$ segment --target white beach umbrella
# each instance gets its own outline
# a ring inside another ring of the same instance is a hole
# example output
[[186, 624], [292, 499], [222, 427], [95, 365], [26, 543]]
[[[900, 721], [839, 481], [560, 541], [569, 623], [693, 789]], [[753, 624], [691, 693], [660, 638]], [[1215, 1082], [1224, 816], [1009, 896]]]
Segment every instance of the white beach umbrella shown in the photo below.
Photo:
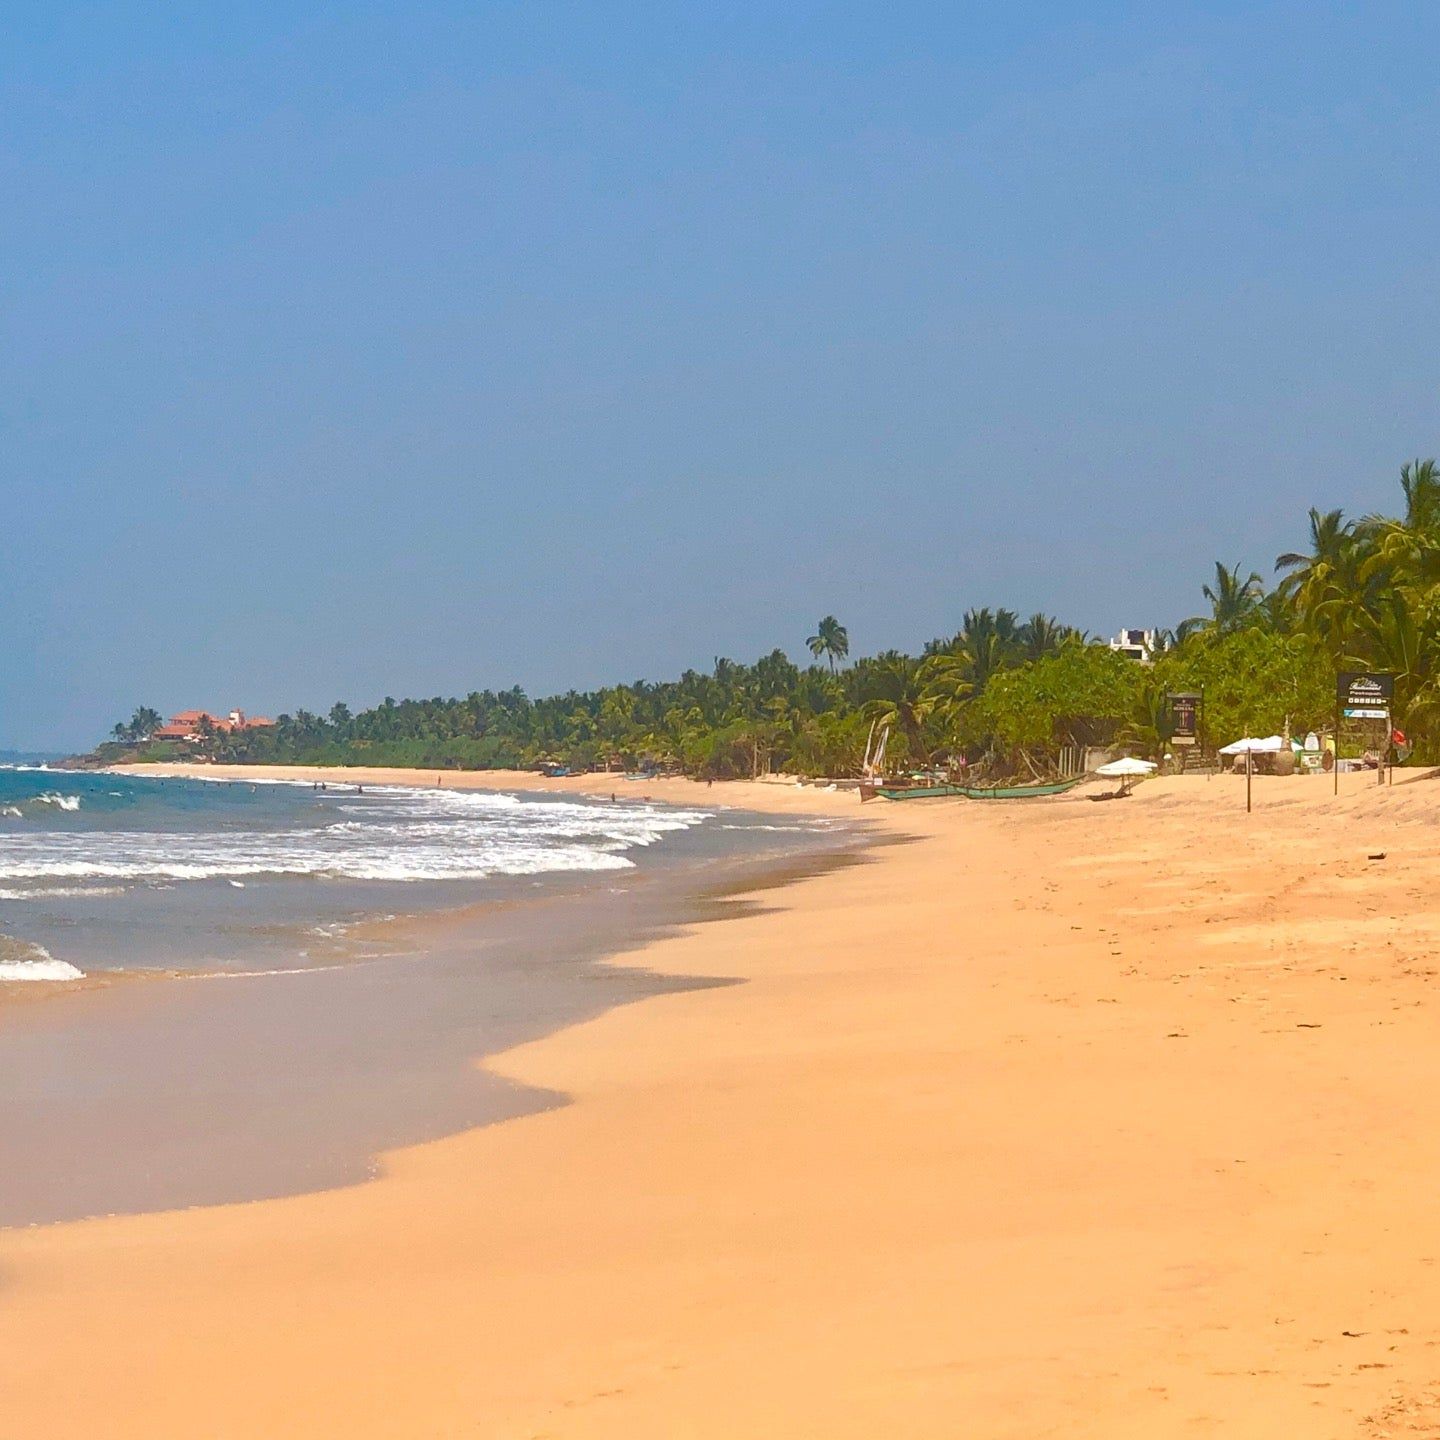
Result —
[[1283, 737], [1278, 734], [1262, 738], [1245, 737], [1221, 748], [1219, 754], [1234, 755], [1248, 753], [1276, 753], [1287, 747]]
[[1157, 768], [1156, 763], [1130, 757], [1125, 757], [1098, 766], [1095, 772], [1098, 776], [1109, 778], [1136, 778], [1150, 776]]

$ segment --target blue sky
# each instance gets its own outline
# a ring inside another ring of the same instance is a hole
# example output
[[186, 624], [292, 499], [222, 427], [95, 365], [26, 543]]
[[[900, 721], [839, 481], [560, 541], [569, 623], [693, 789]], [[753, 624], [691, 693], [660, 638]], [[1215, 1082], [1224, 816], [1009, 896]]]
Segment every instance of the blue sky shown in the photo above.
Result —
[[820, 614], [840, 615], [857, 650], [918, 646], [976, 603], [1049, 610], [1098, 632], [1192, 614], [1216, 557], [1262, 569], [1301, 540], [1310, 503], [1362, 511], [1390, 503], [1402, 460], [1436, 452], [1440, 104], [1423, 68], [1440, 43], [1440, 8], [1415, 4], [1073, 5], [409, 4], [199, 6], [55, 5], [9, 15], [0, 68], [0, 474], [0, 746], [85, 745], [138, 703], [280, 710], [521, 684], [533, 693], [673, 673], [782, 646], [797, 656]]

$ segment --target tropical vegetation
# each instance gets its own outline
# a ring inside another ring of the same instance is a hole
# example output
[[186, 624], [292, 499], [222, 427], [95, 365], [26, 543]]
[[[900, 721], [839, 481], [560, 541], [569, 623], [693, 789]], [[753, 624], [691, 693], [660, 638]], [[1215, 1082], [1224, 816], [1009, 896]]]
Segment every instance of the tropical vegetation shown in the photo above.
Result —
[[1440, 760], [1440, 472], [1434, 460], [1415, 460], [1401, 468], [1401, 513], [1348, 518], [1339, 510], [1310, 510], [1305, 548], [1275, 557], [1272, 586], [1242, 563], [1219, 563], [1201, 590], [1207, 611], [1157, 635], [1148, 663], [1140, 663], [1048, 615], [984, 608], [965, 611], [957, 629], [912, 654], [891, 650], [850, 662], [848, 631], [830, 614], [804, 642], [812, 663], [798, 667], [779, 648], [747, 665], [725, 658], [664, 683], [641, 681], [532, 699], [518, 688], [475, 690], [460, 698], [392, 699], [358, 712], [339, 702], [323, 715], [297, 709], [263, 732], [214, 730], [180, 747], [151, 739], [162, 718], [146, 706], [116, 727], [105, 756], [196, 754], [232, 761], [473, 767], [665, 768], [714, 779], [774, 772], [838, 776], [858, 774], [870, 738], [883, 729], [892, 770], [964, 761], [999, 774], [1039, 774], [1052, 770], [1068, 747], [1121, 744], [1141, 754], [1163, 755], [1170, 745], [1168, 694], [1203, 690], [1207, 729], [1214, 739], [1320, 728], [1332, 717], [1337, 670], [1379, 670], [1395, 676], [1395, 715], [1421, 759]]

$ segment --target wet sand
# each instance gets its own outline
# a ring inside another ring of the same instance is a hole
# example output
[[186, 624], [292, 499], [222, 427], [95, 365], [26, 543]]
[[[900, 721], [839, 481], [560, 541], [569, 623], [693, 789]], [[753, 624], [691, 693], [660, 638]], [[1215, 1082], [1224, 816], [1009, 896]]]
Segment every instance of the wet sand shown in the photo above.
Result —
[[[1123, 804], [1092, 805], [1080, 794], [1010, 806], [940, 801], [866, 810], [916, 843], [875, 851], [872, 863], [772, 890], [755, 913], [659, 939], [634, 958], [656, 973], [746, 980], [616, 1008], [490, 1061], [509, 1081], [571, 1096], [573, 1104], [389, 1154], [378, 1183], [288, 1199], [0, 1233], [0, 1410], [6, 1435], [365, 1437], [987, 1437], [1426, 1437], [1440, 1431], [1440, 1265], [1433, 1215], [1440, 1146], [1440, 1048], [1436, 1044], [1440, 781], [1406, 777], [1390, 791], [1347, 776], [1337, 803], [1323, 780], [1257, 780], [1255, 815], [1245, 816], [1242, 781], [1151, 781]], [[739, 785], [723, 795], [750, 808], [801, 803], [854, 815], [854, 798]]]
[[[63, 986], [51, 1005], [0, 1008], [0, 1156], [0, 1227], [266, 1198], [357, 1183], [375, 1177], [381, 1153], [566, 1103], [560, 1093], [513, 1082], [477, 1064], [479, 1059], [641, 998], [728, 982], [722, 978], [686, 978], [600, 963], [606, 955], [643, 946], [679, 928], [736, 914], [735, 891], [754, 892], [856, 857], [860, 838], [838, 834], [794, 855], [744, 859], [720, 856], [617, 874], [548, 877], [543, 888], [507, 886], [510, 899], [356, 928], [354, 939], [389, 955], [277, 971], [180, 974], [137, 985], [111, 973], [102, 984]], [[41, 987], [15, 985], [22, 998]]]

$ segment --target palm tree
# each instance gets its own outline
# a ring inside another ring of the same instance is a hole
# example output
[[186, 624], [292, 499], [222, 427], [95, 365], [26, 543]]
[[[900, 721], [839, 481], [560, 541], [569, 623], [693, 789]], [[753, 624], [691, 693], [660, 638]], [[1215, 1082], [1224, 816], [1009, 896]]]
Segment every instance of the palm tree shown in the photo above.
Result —
[[1354, 527], [1343, 519], [1343, 511], [1338, 508], [1323, 513], [1313, 506], [1309, 511], [1310, 547], [1309, 553], [1287, 552], [1276, 557], [1275, 572], [1288, 572], [1279, 588], [1287, 598], [1295, 597], [1303, 610], [1308, 608], [1304, 602], [1304, 597], [1321, 589], [1338, 573], [1354, 543]]
[[116, 724], [111, 731], [117, 740], [131, 742], [148, 741], [164, 722], [162, 716], [152, 708], [142, 706], [135, 709], [129, 722]]
[[828, 658], [830, 669], [834, 674], [837, 659], [844, 660], [848, 655], [848, 632], [832, 614], [819, 621], [816, 634], [808, 638], [806, 643], [812, 654], [818, 659], [822, 657]]
[[1361, 574], [1364, 579], [1379, 575], [1391, 578], [1394, 583], [1430, 586], [1440, 582], [1440, 471], [1435, 460], [1416, 460], [1402, 466], [1401, 483], [1406, 502], [1405, 513], [1399, 520], [1369, 514], [1358, 528], [1374, 548]]
[[1400, 708], [1404, 707], [1410, 696], [1423, 686], [1433, 672], [1436, 642], [1433, 627], [1425, 625], [1412, 605], [1405, 589], [1396, 588], [1388, 591], [1380, 601], [1361, 615], [1356, 630], [1354, 651], [1344, 657], [1347, 664], [1365, 668], [1374, 667], [1394, 675]]
[[331, 708], [328, 715], [328, 721], [338, 739], [343, 741], [351, 739], [354, 725], [354, 716], [347, 704], [343, 702], [336, 702]]
[[1368, 576], [1373, 556], [1371, 538], [1363, 521], [1359, 527], [1344, 520], [1341, 509], [1321, 513], [1313, 507], [1310, 511], [1310, 553], [1287, 552], [1276, 558], [1276, 571], [1290, 571], [1266, 602], [1272, 620], [1278, 620], [1284, 611], [1308, 627], [1338, 655], [1344, 649], [1353, 630], [1353, 603], [1379, 588]]
[[1263, 580], [1254, 571], [1245, 579], [1240, 579], [1239, 564], [1228, 568], [1218, 561], [1215, 565], [1215, 584], [1202, 586], [1202, 594], [1211, 602], [1212, 614], [1208, 621], [1198, 617], [1182, 623], [1181, 628], [1188, 634], [1201, 627], [1211, 628], [1220, 633], [1228, 633], [1253, 619], [1264, 594]]
[[1400, 478], [1406, 504], [1404, 518], [1398, 522], [1387, 517], [1373, 514], [1365, 517], [1362, 527], [1387, 527], [1399, 524], [1411, 531], [1433, 533], [1440, 531], [1440, 467], [1434, 459], [1421, 460], [1417, 458], [1402, 466]]
[[1018, 663], [1026, 657], [1027, 641], [1026, 627], [1020, 625], [1016, 612], [1003, 608], [993, 611], [988, 607], [964, 612], [960, 631], [950, 638], [932, 641], [926, 648], [927, 657], [951, 656], [963, 661], [963, 665], [948, 667], [953, 676], [963, 672], [974, 694], [979, 694], [993, 675]]
[[868, 677], [875, 696], [861, 708], [865, 719], [891, 725], [905, 736], [911, 756], [922, 765], [928, 760], [928, 749], [924, 740], [924, 725], [934, 705], [934, 698], [927, 690], [921, 664], [909, 656], [890, 650], [877, 656], [871, 664]]
[[966, 705], [976, 692], [973, 657], [965, 650], [935, 651], [921, 661], [919, 671], [923, 697], [928, 714], [934, 715], [943, 731], [953, 736]]
[[1017, 638], [1027, 660], [1034, 661], [1056, 652], [1064, 641], [1077, 633], [1074, 628], [1063, 624], [1053, 617], [1037, 612], [1019, 628]]
[[202, 713], [195, 727], [194, 736], [197, 750], [208, 759], [215, 759], [214, 753], [219, 732], [213, 719], [208, 713]]

